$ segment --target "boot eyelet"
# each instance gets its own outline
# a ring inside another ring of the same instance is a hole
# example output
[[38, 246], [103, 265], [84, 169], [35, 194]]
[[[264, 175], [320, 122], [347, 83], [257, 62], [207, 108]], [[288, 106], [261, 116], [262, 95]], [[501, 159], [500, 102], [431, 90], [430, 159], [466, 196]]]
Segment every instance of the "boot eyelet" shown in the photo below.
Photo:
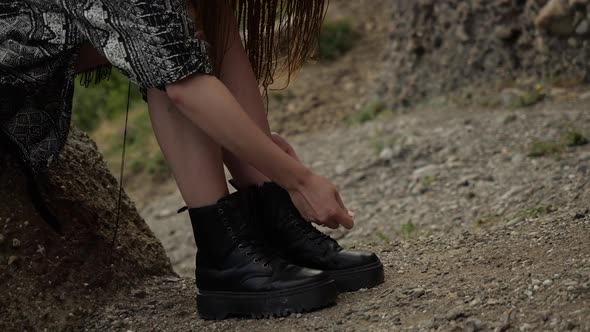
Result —
[[260, 261], [260, 259], [259, 258], [255, 258], [253, 261], [254, 264], [258, 264]]
[[252, 253], [250, 252], [246, 252], [246, 256], [252, 256]]
[[264, 263], [263, 266], [265, 268], [269, 268], [269, 264], [268, 263]]
[[238, 247], [239, 250], [244, 250], [244, 248], [245, 248], [243, 244], [239, 244]]
[[225, 229], [229, 232], [232, 232], [233, 231], [232, 227], [229, 227], [229, 226]]
[[217, 210], [220, 215], [223, 215], [224, 214], [224, 210], [220, 208]]

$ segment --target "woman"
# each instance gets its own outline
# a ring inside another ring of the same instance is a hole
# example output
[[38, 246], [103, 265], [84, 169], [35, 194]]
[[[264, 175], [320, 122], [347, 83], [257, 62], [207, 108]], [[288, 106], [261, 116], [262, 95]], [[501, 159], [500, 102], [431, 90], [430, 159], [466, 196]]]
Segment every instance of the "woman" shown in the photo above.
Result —
[[[237, 0], [229, 1], [195, 0], [185, 4], [183, 0], [0, 0], [0, 128], [19, 153], [33, 176], [42, 172], [63, 146], [69, 126], [74, 71], [100, 67], [103, 74], [105, 65], [112, 65], [144, 89], [154, 132], [186, 203], [191, 220], [198, 249], [196, 260], [197, 308], [204, 318], [220, 319], [232, 315], [271, 316], [321, 308], [334, 302], [337, 292], [375, 286], [383, 281], [383, 267], [374, 253], [344, 250], [334, 240], [315, 229], [309, 221], [332, 228], [353, 226], [353, 221], [332, 184], [300, 163], [290, 145], [279, 136], [271, 134], [257, 82], [266, 89], [277, 70], [285, 69], [289, 74], [298, 68], [312, 52], [325, 10], [323, 0]], [[229, 195], [223, 168], [224, 163], [231, 171], [237, 192]], [[286, 40], [288, 48], [282, 56], [276, 52]], [[239, 26], [244, 27], [245, 48], [240, 37]]]

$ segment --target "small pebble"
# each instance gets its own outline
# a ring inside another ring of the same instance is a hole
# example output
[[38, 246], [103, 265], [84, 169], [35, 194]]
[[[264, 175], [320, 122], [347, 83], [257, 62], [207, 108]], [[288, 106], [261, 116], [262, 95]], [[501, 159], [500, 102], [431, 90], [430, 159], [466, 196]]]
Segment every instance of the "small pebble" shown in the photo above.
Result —
[[10, 256], [8, 260], [8, 265], [11, 265], [15, 263], [18, 259], [18, 257], [16, 256]]
[[393, 158], [394, 154], [392, 149], [388, 148], [384, 148], [380, 153], [379, 157], [383, 160], [389, 160]]
[[412, 290], [413, 294], [414, 297], [418, 298], [424, 295], [425, 294], [425, 290], [421, 288], [417, 288]]
[[15, 238], [15, 239], [12, 240], [12, 245], [15, 249], [16, 248], [20, 247], [21, 243], [20, 240], [19, 240]]
[[342, 174], [346, 173], [346, 167], [344, 165], [340, 164], [339, 164], [335, 167], [335, 171], [337, 175], [344, 175]]
[[450, 321], [453, 320], [455, 320], [459, 318], [467, 316], [466, 315], [464, 310], [462, 307], [459, 307], [452, 309], [446, 314], [445, 318]]

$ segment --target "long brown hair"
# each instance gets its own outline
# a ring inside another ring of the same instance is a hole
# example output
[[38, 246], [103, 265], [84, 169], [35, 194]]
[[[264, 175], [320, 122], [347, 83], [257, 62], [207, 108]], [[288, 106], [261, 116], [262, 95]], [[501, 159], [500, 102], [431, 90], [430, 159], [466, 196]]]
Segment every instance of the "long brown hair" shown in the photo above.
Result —
[[321, 25], [325, 16], [328, 0], [191, 0], [194, 7], [199, 27], [204, 33], [211, 45], [210, 55], [218, 74], [228, 45], [228, 24], [219, 24], [226, 21], [233, 12], [243, 35], [245, 48], [259, 84], [265, 89], [273, 83], [276, 73], [287, 73], [287, 85], [291, 74], [300, 68], [306, 60], [312, 56], [316, 48]]

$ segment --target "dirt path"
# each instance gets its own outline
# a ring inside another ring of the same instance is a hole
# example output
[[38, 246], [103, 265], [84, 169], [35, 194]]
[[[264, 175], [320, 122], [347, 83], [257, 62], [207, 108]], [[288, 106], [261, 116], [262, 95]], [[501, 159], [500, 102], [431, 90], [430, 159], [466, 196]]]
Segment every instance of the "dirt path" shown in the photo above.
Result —
[[477, 235], [469, 232], [453, 237], [437, 237], [408, 241], [395, 241], [388, 245], [379, 245], [371, 248], [377, 251], [387, 267], [386, 283], [376, 289], [341, 295], [337, 305], [319, 312], [268, 320], [232, 320], [213, 322], [200, 320], [196, 314], [192, 279], [164, 280], [150, 280], [145, 287], [130, 294], [123, 294], [87, 327], [91, 330], [103, 330], [117, 328], [121, 330], [200, 331], [332, 331], [457, 330], [461, 331], [494, 330], [530, 331], [549, 330], [561, 331], [568, 330], [587, 331], [590, 327], [587, 318], [590, 314], [590, 246], [587, 240], [590, 235], [589, 219], [573, 221], [568, 214], [549, 220], [503, 227], [496, 231]]
[[[319, 172], [333, 179], [342, 188], [345, 201], [355, 212], [357, 225], [353, 231], [332, 233], [346, 246], [370, 249], [378, 253], [386, 266], [386, 283], [376, 289], [341, 295], [337, 306], [315, 313], [270, 320], [232, 320], [221, 322], [208, 322], [198, 319], [195, 311], [193, 271], [194, 248], [186, 215], [175, 215], [173, 210], [182, 204], [177, 193], [162, 198], [143, 210], [143, 215], [165, 246], [177, 271], [187, 279], [148, 281], [143, 289], [121, 295], [99, 315], [90, 320], [89, 330], [119, 327], [123, 330], [237, 330], [272, 331], [331, 330], [336, 331], [441, 330], [590, 331], [590, 214], [589, 178], [590, 146], [562, 147], [567, 133], [590, 134], [590, 115], [587, 104], [541, 106], [534, 109], [502, 111], [492, 110], [479, 111], [425, 110], [409, 114], [385, 117], [372, 122], [310, 135], [291, 137], [304, 161]], [[529, 157], [533, 147], [547, 154], [537, 158]]]

